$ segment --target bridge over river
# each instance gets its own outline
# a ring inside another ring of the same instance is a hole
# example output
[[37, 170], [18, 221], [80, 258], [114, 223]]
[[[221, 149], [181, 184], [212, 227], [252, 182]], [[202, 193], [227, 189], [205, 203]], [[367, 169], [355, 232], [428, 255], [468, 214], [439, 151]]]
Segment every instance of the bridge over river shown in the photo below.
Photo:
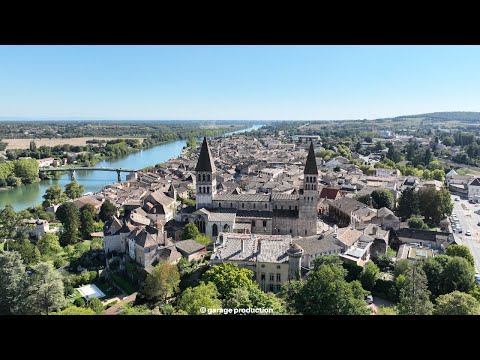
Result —
[[69, 172], [71, 180], [75, 180], [75, 173], [78, 171], [100, 171], [117, 172], [118, 178], [118, 182], [121, 182], [121, 173], [123, 172], [130, 173], [134, 173], [138, 171], [134, 169], [118, 168], [102, 167], [40, 167], [39, 170], [39, 175], [44, 174], [51, 172]]

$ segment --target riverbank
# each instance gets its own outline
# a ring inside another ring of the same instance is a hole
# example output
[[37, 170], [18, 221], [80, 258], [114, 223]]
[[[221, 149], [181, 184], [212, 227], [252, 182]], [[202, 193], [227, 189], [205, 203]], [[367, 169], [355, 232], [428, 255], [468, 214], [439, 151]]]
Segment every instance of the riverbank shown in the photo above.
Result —
[[[120, 158], [109, 160], [103, 160], [97, 163], [95, 167], [141, 169], [159, 164], [178, 157], [185, 148], [187, 140], [177, 140], [160, 144], [147, 149], [142, 149], [129, 154]], [[0, 209], [9, 203], [17, 211], [41, 204], [46, 190], [53, 184], [57, 184], [63, 188], [67, 184], [71, 182], [70, 175], [67, 170], [58, 179], [44, 180], [34, 184], [23, 185], [9, 189], [5, 191], [0, 191]], [[81, 170], [76, 172], [75, 176], [77, 183], [84, 186], [85, 192], [98, 192], [106, 186], [118, 181], [116, 172]], [[255, 130], [263, 125], [256, 125], [242, 130], [242, 132], [247, 132]]]

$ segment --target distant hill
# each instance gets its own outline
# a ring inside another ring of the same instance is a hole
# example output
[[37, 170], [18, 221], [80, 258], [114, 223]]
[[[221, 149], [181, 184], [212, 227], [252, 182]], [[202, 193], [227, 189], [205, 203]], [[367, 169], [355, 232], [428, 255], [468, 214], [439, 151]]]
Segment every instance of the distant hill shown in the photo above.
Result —
[[480, 121], [480, 112], [470, 112], [464, 111], [466, 112], [436, 112], [416, 115], [400, 116], [393, 119], [414, 118], [420, 118], [434, 120], [446, 120], [469, 121]]

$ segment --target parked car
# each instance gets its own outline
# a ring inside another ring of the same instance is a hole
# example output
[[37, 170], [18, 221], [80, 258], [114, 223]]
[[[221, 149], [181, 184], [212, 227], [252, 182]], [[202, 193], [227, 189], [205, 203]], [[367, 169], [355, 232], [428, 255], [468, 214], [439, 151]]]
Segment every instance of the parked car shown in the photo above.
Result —
[[475, 282], [480, 285], [480, 274], [478, 273], [476, 274], [475, 275]]
[[368, 304], [372, 304], [373, 302], [373, 296], [371, 295], [367, 295], [366, 297], [365, 295], [365, 300], [367, 303]]
[[467, 230], [465, 233], [466, 236], [471, 236], [471, 234], [470, 230]]
[[459, 201], [461, 199], [457, 197], [456, 199], [455, 197], [455, 201]]

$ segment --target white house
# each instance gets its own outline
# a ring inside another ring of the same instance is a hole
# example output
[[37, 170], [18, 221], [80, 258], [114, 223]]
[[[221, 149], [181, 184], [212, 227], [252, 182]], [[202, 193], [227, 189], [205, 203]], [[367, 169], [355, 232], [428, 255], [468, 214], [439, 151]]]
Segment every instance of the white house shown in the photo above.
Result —
[[376, 174], [374, 174], [378, 177], [395, 177], [399, 175], [399, 171], [396, 169], [389, 169], [380, 168], [376, 169]]
[[475, 202], [480, 202], [480, 178], [476, 178], [468, 184], [468, 197], [469, 201], [471, 200]]

